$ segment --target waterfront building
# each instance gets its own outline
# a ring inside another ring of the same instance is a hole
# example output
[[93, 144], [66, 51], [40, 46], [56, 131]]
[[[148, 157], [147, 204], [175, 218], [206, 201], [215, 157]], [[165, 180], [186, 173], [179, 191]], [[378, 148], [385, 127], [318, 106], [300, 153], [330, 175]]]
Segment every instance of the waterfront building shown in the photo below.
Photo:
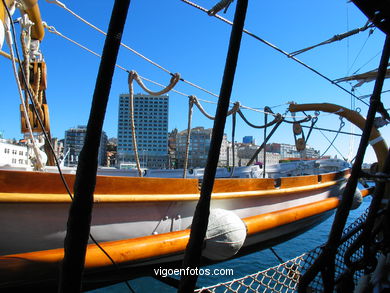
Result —
[[[239, 159], [238, 166], [245, 166], [252, 158], [260, 146], [252, 144], [244, 144], [244, 143], [236, 146], [237, 153]], [[281, 156], [279, 153], [271, 152], [266, 151], [266, 165], [268, 166], [279, 163]], [[253, 162], [253, 164], [258, 164], [263, 165], [264, 163], [264, 150], [263, 148], [258, 154]]]
[[26, 145], [19, 144], [14, 141], [4, 139], [0, 137], [0, 167], [30, 167], [31, 165], [28, 154], [28, 149]]
[[[64, 162], [65, 166], [77, 166], [79, 158], [80, 153], [84, 144], [86, 134], [87, 126], [80, 125], [77, 127], [71, 128], [65, 131], [64, 154]], [[106, 155], [107, 135], [103, 130], [101, 137], [100, 146], [99, 145], [98, 164], [100, 166], [106, 166]]]
[[[169, 168], [168, 157], [168, 113], [169, 99], [168, 95], [155, 96], [140, 94], [134, 95], [134, 121], [138, 152], [141, 167], [150, 168]], [[121, 94], [119, 98], [118, 129], [117, 165], [129, 164], [133, 164], [135, 160], [132, 138], [130, 115], [130, 99], [129, 94]]]
[[294, 145], [278, 143], [270, 143], [272, 144], [267, 144], [266, 149], [267, 151], [280, 154], [280, 159], [284, 160], [289, 159], [298, 159], [296, 158], [308, 159], [319, 158], [320, 156], [320, 152], [311, 147], [307, 145], [306, 144], [306, 149], [301, 152], [297, 151], [296, 146]]
[[[189, 148], [188, 163], [188, 168], [203, 168], [206, 166], [208, 153], [209, 151], [212, 133], [212, 128], [206, 129], [203, 127], [196, 127], [191, 129], [190, 142]], [[177, 168], [183, 168], [184, 166], [186, 146], [187, 136], [187, 129], [177, 133], [176, 140], [176, 154]], [[224, 134], [221, 149], [218, 165], [219, 167], [227, 166], [228, 159], [227, 154], [228, 143], [226, 134]]]

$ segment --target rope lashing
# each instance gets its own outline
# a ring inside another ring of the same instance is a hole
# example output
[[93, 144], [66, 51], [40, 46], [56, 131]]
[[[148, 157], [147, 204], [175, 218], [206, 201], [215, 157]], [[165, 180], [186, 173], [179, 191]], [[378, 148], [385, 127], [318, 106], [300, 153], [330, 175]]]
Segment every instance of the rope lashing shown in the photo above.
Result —
[[207, 12], [209, 16], [215, 16], [217, 13], [223, 9], [225, 9], [224, 12], [225, 14], [230, 5], [234, 0], [222, 0], [218, 3], [212, 8]]
[[134, 80], [139, 84], [141, 88], [149, 94], [154, 96], [158, 96], [166, 93], [173, 89], [177, 83], [180, 79], [180, 74], [178, 73], [173, 74], [170, 81], [169, 85], [160, 91], [156, 92], [154, 92], [147, 88], [143, 83], [137, 72], [132, 70], [129, 74], [129, 84]]
[[282, 115], [278, 113], [274, 116], [274, 120], [273, 120], [265, 125], [260, 125], [262, 126], [255, 125], [248, 121], [244, 115], [241, 110], [238, 110], [237, 112], [246, 124], [252, 127], [253, 128], [261, 129], [267, 127], [271, 126], [275, 124], [279, 121], [283, 120], [283, 119]]
[[[190, 96], [193, 98], [193, 102], [201, 112], [204, 116], [211, 120], [215, 120], [215, 117], [207, 113], [202, 106], [199, 101], [196, 97], [197, 96]], [[233, 115], [232, 114], [240, 111], [240, 104], [239, 102], [235, 102], [232, 108], [227, 112], [227, 116]]]
[[313, 118], [309, 115], [306, 116], [308, 117], [302, 118], [304, 119], [294, 121], [284, 120], [282, 121], [284, 122], [292, 124], [297, 123], [303, 123], [308, 122]]
[[189, 104], [188, 119], [187, 136], [185, 153], [185, 157], [183, 169], [183, 178], [186, 178], [186, 172], [188, 167], [189, 147], [190, 143], [191, 127], [192, 118], [193, 110], [193, 106], [196, 100], [196, 97], [194, 96], [190, 96], [189, 99]]

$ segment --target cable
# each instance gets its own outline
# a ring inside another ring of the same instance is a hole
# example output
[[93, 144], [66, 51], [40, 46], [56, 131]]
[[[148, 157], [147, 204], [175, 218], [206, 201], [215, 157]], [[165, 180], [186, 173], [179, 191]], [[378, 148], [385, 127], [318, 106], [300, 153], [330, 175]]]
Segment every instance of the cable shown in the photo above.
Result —
[[366, 39], [358, 53], [350, 67], [347, 72], [347, 76], [348, 75], [353, 66], [356, 62], [358, 58], [363, 50], [368, 41], [368, 40], [374, 31], [376, 29], [371, 29]]

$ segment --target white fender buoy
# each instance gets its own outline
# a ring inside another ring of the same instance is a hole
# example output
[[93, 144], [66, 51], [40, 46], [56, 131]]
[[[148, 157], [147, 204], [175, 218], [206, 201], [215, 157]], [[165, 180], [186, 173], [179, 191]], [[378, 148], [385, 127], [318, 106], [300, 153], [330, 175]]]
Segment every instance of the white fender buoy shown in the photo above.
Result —
[[242, 246], [246, 238], [247, 230], [244, 222], [233, 212], [222, 209], [210, 209], [209, 221], [205, 239], [205, 246], [202, 252], [202, 255], [207, 258], [213, 260], [224, 260], [236, 254]]
[[[351, 210], [357, 209], [361, 204], [363, 201], [363, 197], [359, 189], [357, 188], [356, 187], [353, 197], [353, 201], [352, 203]], [[346, 183], [343, 183], [340, 187], [339, 195], [340, 197], [342, 196], [346, 186]]]

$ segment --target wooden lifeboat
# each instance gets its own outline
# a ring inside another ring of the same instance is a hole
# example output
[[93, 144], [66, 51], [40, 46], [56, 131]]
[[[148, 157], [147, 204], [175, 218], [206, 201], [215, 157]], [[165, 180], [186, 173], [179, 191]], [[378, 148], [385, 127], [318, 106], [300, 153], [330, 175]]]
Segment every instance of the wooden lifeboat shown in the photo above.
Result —
[[[120, 267], [133, 271], [134, 276], [148, 273], [154, 265], [167, 265], [181, 260], [188, 241], [192, 217], [199, 195], [199, 179], [140, 178], [124, 177], [98, 176], [94, 199], [94, 211], [91, 229], [91, 233], [104, 249]], [[59, 264], [63, 257], [63, 241], [66, 231], [67, 216], [71, 200], [64, 187], [58, 174], [49, 173], [0, 170], [0, 232], [2, 236], [0, 247], [0, 288], [55, 284], [58, 276]], [[212, 196], [211, 209], [221, 209], [232, 212], [241, 218], [246, 228], [246, 237], [240, 252], [234, 257], [284, 241], [307, 230], [326, 219], [338, 205], [341, 186], [349, 175], [349, 170], [325, 174], [273, 179], [216, 179]], [[85, 266], [86, 272], [85, 282], [96, 281], [95, 276], [117, 276], [117, 270], [110, 261], [96, 245], [91, 243], [88, 247]], [[75, 175], [67, 174], [65, 178], [69, 186], [73, 186]], [[205, 263], [214, 261], [205, 258]]]

